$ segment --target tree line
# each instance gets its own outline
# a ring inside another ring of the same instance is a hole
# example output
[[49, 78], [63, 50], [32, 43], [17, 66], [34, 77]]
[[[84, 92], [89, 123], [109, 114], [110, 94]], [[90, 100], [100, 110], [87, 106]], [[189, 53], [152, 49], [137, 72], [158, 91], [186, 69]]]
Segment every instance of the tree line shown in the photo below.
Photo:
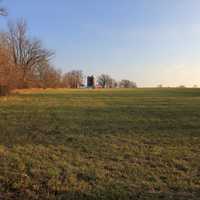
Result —
[[[35, 88], [59, 88], [63, 87], [70, 88], [79, 88], [84, 86], [85, 76], [81, 70], [73, 70], [67, 73], [63, 73], [58, 69], [52, 65], [52, 60], [55, 54], [54, 51], [48, 49], [44, 47], [41, 40], [30, 36], [29, 35], [26, 21], [24, 19], [14, 22], [9, 22], [7, 26], [6, 30], [0, 32], [0, 89], [5, 86], [7, 91], [14, 89]], [[123, 80], [119, 83], [109, 76], [109, 75], [103, 74], [98, 76], [96, 82], [98, 86], [104, 88], [125, 87], [136, 87], [136, 84], [128, 80]], [[0, 16], [7, 16], [7, 11], [0, 7]]]
[[51, 64], [50, 60], [53, 58], [54, 52], [43, 47], [41, 40], [33, 38], [28, 36], [27, 25], [24, 20], [19, 20], [21, 21], [9, 23], [6, 31], [0, 32], [0, 85], [7, 85], [11, 89], [21, 88], [36, 87], [55, 87], [57, 83], [60, 72], [54, 68]]
[[[32, 38], [28, 35], [27, 23], [23, 20], [19, 20], [21, 21], [9, 23], [6, 31], [0, 32], [0, 85], [7, 85], [10, 89], [27, 88], [56, 88], [60, 87], [73, 88], [79, 88], [84, 85], [84, 80], [85, 76], [81, 70], [73, 70], [67, 73], [63, 73], [52, 65], [51, 61], [54, 56], [54, 52], [42, 46], [42, 41], [38, 39]], [[123, 80], [118, 83], [118, 82], [108, 75], [104, 74], [98, 76], [96, 81], [98, 86], [105, 88], [123, 87], [125, 88], [132, 87], [136, 87], [136, 84], [134, 82], [127, 80]]]
[[101, 75], [97, 77], [97, 86], [99, 86], [103, 88], [118, 88], [116, 87], [123, 88], [136, 88], [137, 86], [135, 82], [125, 79], [124, 79], [120, 81], [119, 82], [114, 79], [110, 76], [106, 74], [101, 74]]

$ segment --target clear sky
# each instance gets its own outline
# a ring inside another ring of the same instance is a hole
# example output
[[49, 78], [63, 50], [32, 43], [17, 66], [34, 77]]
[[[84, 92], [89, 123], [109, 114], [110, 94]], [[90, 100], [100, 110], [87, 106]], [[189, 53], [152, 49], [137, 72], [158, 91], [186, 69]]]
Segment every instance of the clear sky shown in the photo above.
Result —
[[161, 84], [168, 86], [177, 86], [183, 84], [189, 86], [196, 84], [200, 86], [200, 0], [56, 0], [5, 0], [1, 3], [9, 9], [9, 17], [6, 19], [0, 18], [0, 24], [1, 28], [5, 28], [6, 20], [25, 18], [28, 23], [30, 34], [43, 40], [45, 46], [56, 51], [55, 65], [63, 71], [67, 71], [73, 69], [81, 69], [87, 74], [92, 74], [107, 73], [118, 80], [127, 78], [137, 82], [139, 86], [154, 86]]

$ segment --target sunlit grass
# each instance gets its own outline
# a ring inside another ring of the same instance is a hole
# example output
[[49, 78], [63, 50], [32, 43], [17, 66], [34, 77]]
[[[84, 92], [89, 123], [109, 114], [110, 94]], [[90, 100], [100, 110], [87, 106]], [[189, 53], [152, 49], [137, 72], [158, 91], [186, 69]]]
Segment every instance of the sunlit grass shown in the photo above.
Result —
[[24, 199], [79, 199], [152, 199], [166, 199], [170, 196], [180, 199], [198, 199], [198, 193], [200, 189], [200, 139], [199, 135], [200, 127], [200, 89], [141, 89], [89, 90], [85, 89], [77, 90], [60, 89], [56, 90], [52, 89], [42, 90], [33, 89], [31, 90], [16, 91], [9, 97], [0, 98], [0, 193], [9, 198]]

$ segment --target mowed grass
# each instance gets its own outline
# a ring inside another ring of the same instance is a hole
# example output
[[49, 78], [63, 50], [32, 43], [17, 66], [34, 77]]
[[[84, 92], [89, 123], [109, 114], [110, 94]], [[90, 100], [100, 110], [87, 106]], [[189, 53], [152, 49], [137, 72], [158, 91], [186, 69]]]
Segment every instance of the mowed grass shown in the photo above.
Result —
[[200, 199], [200, 89], [136, 89], [80, 90], [51, 89], [47, 90], [24, 90], [10, 96], [0, 98], [0, 198], [7, 199], [95, 199], [153, 199]]

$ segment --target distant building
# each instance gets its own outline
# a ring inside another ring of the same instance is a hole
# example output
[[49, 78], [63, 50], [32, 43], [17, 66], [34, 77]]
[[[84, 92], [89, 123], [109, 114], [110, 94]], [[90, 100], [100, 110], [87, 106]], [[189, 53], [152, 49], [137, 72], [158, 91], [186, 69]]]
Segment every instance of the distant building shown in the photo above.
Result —
[[90, 88], [95, 88], [95, 78], [92, 74], [92, 76], [88, 76], [87, 79], [87, 87]]

